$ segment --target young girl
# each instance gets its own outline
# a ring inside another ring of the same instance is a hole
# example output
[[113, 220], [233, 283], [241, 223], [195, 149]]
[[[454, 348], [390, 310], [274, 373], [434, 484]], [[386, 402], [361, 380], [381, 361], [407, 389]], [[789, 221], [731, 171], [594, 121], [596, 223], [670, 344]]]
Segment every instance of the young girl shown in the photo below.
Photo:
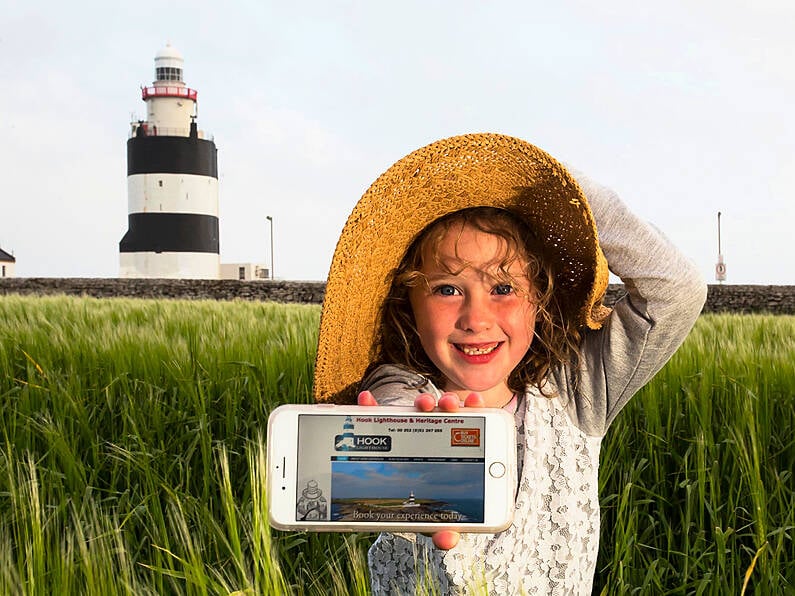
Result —
[[[631, 214], [614, 193], [565, 168], [541, 150], [521, 140], [500, 135], [476, 134], [441, 140], [403, 157], [375, 182], [357, 204], [342, 233], [332, 263], [323, 307], [315, 380], [315, 398], [343, 403], [388, 404], [455, 410], [460, 404], [506, 408], [516, 416], [519, 473], [513, 525], [501, 533], [454, 535], [381, 534], [368, 553], [374, 594], [412, 594], [428, 582], [442, 593], [541, 594], [590, 594], [599, 547], [598, 461], [601, 438], [622, 407], [664, 365], [684, 339], [701, 311], [707, 290], [693, 266], [657, 231]], [[608, 266], [624, 282], [627, 294], [609, 310], [600, 304], [608, 281]]]

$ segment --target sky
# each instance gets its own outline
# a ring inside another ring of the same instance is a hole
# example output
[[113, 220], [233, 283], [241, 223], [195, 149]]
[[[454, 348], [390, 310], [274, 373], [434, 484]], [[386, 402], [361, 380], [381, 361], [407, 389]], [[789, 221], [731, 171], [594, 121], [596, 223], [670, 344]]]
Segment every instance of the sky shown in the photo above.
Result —
[[[714, 283], [718, 249], [718, 211], [721, 215], [721, 247], [730, 284], [795, 284], [792, 241], [795, 216], [795, 67], [795, 3], [790, 0], [716, 0], [644, 2], [634, 0], [480, 1], [204, 1], [73, 2], [4, 0], [0, 18], [0, 173], [0, 248], [15, 255], [17, 277], [117, 277], [119, 270], [118, 244], [127, 229], [126, 143], [132, 121], [147, 114], [139, 87], [153, 83], [155, 53], [169, 43], [183, 54], [185, 83], [198, 91], [198, 126], [214, 137], [218, 149], [221, 262], [271, 263], [277, 280], [325, 280], [337, 238], [356, 201], [382, 172], [404, 155], [436, 139], [471, 132], [497, 132], [523, 138], [616, 191], [635, 212], [661, 229], [698, 267], [707, 282]], [[273, 221], [273, 250], [270, 254], [270, 216]]]

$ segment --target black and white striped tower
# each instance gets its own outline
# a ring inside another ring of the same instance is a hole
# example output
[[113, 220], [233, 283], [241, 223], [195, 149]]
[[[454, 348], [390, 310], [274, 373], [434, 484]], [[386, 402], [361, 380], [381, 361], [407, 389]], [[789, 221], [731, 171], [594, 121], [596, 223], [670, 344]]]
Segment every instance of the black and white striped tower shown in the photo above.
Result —
[[119, 244], [120, 258], [120, 278], [145, 278], [218, 279], [220, 270], [219, 243], [217, 153], [215, 143], [196, 127], [197, 91], [187, 87], [183, 80], [183, 58], [177, 50], [168, 45], [155, 56], [155, 80], [152, 86], [142, 88], [142, 97], [147, 107], [147, 119], [133, 122], [131, 135], [127, 142], [128, 202], [128, 230]]

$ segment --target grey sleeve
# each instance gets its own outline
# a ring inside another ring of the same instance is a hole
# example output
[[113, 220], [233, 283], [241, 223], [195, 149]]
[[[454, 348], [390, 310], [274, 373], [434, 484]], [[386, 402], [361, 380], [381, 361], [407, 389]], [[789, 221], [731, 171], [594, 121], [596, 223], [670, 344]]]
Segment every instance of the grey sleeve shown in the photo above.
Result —
[[438, 389], [425, 377], [409, 370], [395, 365], [383, 365], [378, 367], [363, 379], [360, 389], [370, 391], [379, 405], [413, 406], [415, 398], [422, 393], [430, 393], [438, 399], [441, 395]]
[[583, 341], [579, 381], [573, 385], [572, 374], [558, 370], [555, 380], [562, 392], [574, 397], [567, 402], [569, 414], [581, 430], [592, 436], [602, 436], [628, 400], [659, 371], [683, 342], [702, 310], [706, 297], [706, 285], [693, 264], [658, 230], [633, 214], [612, 190], [597, 184], [578, 173], [574, 173], [589, 201], [597, 226], [600, 243], [607, 259], [610, 270], [624, 281], [627, 294], [616, 303], [609, 318], [599, 331], [586, 331]]

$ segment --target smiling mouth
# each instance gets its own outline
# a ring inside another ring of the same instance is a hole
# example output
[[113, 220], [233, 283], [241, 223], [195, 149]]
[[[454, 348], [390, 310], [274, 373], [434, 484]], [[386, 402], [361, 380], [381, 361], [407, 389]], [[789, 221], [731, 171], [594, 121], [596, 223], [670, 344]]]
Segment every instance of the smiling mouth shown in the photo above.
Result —
[[469, 356], [485, 355], [493, 352], [500, 346], [502, 342], [493, 342], [495, 343], [481, 344], [454, 344], [455, 348]]

